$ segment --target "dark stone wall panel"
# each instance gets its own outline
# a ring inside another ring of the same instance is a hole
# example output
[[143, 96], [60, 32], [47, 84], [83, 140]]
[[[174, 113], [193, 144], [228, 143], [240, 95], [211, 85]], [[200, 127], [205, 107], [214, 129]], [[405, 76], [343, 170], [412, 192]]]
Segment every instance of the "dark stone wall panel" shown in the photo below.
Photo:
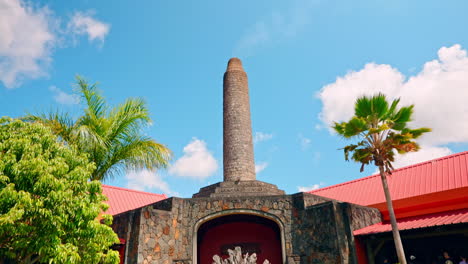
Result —
[[[354, 243], [352, 230], [380, 220], [380, 216], [372, 209], [356, 206], [309, 194], [300, 193], [292, 195], [286, 195], [251, 197], [194, 198], [190, 199], [170, 198], [129, 213], [117, 216], [113, 226], [120, 234], [131, 233], [127, 259], [128, 263], [150, 263], [167, 264], [180, 263], [189, 264], [194, 263], [193, 258], [197, 228], [203, 223], [227, 214], [252, 214], [271, 219], [277, 223], [280, 228], [282, 236], [285, 263], [291, 264], [308, 263], [345, 264], [356, 263]], [[131, 230], [124, 224], [131, 220], [135, 223]], [[138, 246], [131, 244], [137, 242]]]

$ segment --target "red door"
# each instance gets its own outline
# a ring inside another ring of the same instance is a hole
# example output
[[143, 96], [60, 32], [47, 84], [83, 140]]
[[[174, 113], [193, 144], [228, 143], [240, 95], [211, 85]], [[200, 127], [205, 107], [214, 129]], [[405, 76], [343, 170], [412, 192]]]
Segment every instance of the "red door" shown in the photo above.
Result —
[[278, 264], [282, 263], [281, 243], [280, 231], [276, 223], [268, 219], [252, 215], [229, 215], [214, 219], [202, 225], [198, 231], [198, 264], [212, 264], [214, 254], [218, 255], [224, 259], [228, 257], [227, 249], [233, 249], [237, 246], [241, 246], [243, 254], [248, 253], [250, 256], [253, 252], [257, 254], [257, 263], [262, 263], [266, 258], [273, 264]]

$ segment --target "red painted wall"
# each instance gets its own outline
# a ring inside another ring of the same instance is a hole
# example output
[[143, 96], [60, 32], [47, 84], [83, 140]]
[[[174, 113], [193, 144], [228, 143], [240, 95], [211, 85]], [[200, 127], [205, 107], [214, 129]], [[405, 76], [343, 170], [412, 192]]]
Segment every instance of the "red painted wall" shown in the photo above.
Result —
[[210, 264], [213, 262], [212, 257], [216, 254], [220, 255], [223, 259], [228, 257], [228, 255], [221, 255], [221, 246], [238, 243], [255, 243], [259, 245], [261, 252], [257, 254], [257, 263], [262, 263], [266, 258], [273, 264], [278, 264], [282, 263], [281, 243], [279, 229], [267, 224], [259, 222], [246, 221], [228, 222], [226, 223], [220, 223], [214, 226], [205, 228], [201, 233], [202, 237], [198, 244], [198, 264]]
[[360, 264], [368, 264], [366, 253], [365, 245], [364, 244], [360, 239], [359, 237], [355, 237], [355, 243], [356, 251], [358, 262]]

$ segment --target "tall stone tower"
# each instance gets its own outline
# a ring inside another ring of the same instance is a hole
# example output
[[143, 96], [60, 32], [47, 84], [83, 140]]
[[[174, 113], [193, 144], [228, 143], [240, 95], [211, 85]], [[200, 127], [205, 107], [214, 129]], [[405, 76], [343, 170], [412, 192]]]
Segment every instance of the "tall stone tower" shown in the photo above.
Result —
[[284, 191], [278, 189], [276, 185], [271, 184], [256, 180], [251, 122], [250, 113], [249, 91], [247, 75], [243, 68], [241, 61], [237, 58], [231, 58], [228, 63], [226, 71], [224, 75], [223, 84], [223, 157], [224, 172], [223, 181], [212, 185], [201, 188], [199, 192], [193, 195], [193, 197], [221, 197], [254, 196], [284, 195]]
[[316, 263], [339, 264], [357, 264], [355, 242], [353, 238], [353, 231], [381, 222], [381, 213], [376, 209], [337, 201], [308, 193], [299, 193], [287, 195], [272, 184], [256, 180], [249, 103], [247, 77], [238, 58], [229, 60], [223, 83], [224, 95], [224, 180], [203, 188], [191, 198], [181, 198], [173, 197], [119, 214], [114, 216], [113, 227], [119, 237], [125, 240], [123, 256], [126, 264], [147, 263], [190, 264], [200, 264], [213, 263], [215, 255], [222, 256], [229, 255], [229, 249], [241, 248], [244, 252], [255, 253], [260, 264], [266, 259], [275, 264], [293, 264]]
[[249, 94], [247, 75], [243, 69], [241, 61], [237, 58], [231, 58], [228, 63], [227, 69], [224, 75], [223, 90], [223, 147], [224, 181], [252, 181], [256, 179], [255, 172], [250, 111]]

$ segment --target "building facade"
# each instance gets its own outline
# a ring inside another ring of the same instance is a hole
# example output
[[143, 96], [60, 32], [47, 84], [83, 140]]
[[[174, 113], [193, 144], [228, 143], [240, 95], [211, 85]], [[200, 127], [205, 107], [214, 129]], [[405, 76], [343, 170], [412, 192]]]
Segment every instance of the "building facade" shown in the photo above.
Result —
[[[123, 263], [194, 264], [211, 264], [235, 254], [235, 249], [240, 248], [244, 254], [255, 255], [258, 264], [263, 262], [290, 264], [315, 263], [336, 264], [373, 263], [391, 253], [391, 237], [384, 197], [378, 175], [372, 176], [306, 193], [286, 194], [275, 185], [256, 180], [250, 114], [248, 79], [239, 59], [233, 58], [228, 63], [223, 82], [223, 152], [224, 174], [223, 181], [203, 188], [191, 198], [169, 197], [108, 186], [104, 186], [104, 193], [109, 196], [110, 212], [114, 217], [113, 228], [121, 240], [119, 247]], [[394, 200], [395, 211], [402, 231], [403, 243], [408, 246], [410, 237], [427, 238], [423, 232], [434, 234], [441, 230], [447, 234], [461, 234], [466, 237], [456, 241], [465, 244], [468, 227], [468, 200], [468, 151], [462, 154], [398, 170], [388, 180]], [[439, 221], [431, 221], [435, 216]]]

